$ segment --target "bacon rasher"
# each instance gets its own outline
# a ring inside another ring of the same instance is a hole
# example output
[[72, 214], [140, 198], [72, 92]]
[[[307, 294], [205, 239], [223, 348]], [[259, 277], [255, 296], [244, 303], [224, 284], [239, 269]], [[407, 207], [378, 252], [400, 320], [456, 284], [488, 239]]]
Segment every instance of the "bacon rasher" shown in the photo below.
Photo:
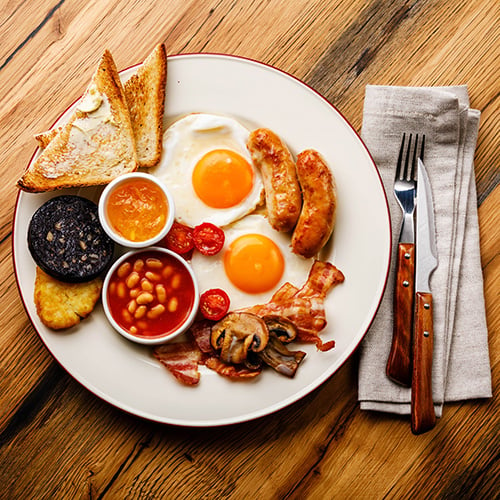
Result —
[[344, 281], [344, 275], [331, 262], [315, 261], [312, 266], [306, 283], [299, 289], [286, 282], [273, 296], [268, 303], [252, 306], [243, 310], [246, 312], [250, 312], [262, 317], [273, 315], [283, 317], [294, 323], [298, 331], [297, 341], [314, 342], [319, 350], [324, 351], [334, 348], [334, 341], [323, 343], [319, 336], [320, 331], [326, 326], [326, 316], [324, 306], [324, 301], [328, 291], [333, 287]]
[[160, 345], [153, 348], [153, 353], [157, 360], [161, 362], [177, 379], [187, 385], [197, 385], [201, 377], [197, 366], [202, 362], [202, 353], [193, 339], [189, 341]]

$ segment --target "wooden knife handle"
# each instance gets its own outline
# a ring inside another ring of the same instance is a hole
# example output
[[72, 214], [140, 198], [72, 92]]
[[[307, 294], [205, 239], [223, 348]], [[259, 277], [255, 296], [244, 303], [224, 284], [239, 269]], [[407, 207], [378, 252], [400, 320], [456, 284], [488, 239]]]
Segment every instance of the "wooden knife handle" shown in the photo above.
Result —
[[387, 376], [396, 382], [407, 387], [411, 387], [412, 374], [411, 370], [412, 366], [411, 358], [414, 302], [414, 279], [415, 257], [415, 245], [408, 243], [400, 243], [398, 246], [396, 270], [396, 277], [394, 293], [394, 303], [393, 305], [394, 315], [392, 345], [388, 359], [386, 369]]
[[416, 295], [415, 316], [415, 325], [413, 343], [413, 361], [411, 403], [411, 426], [413, 434], [421, 434], [433, 428], [436, 421], [432, 395], [432, 370], [433, 348], [433, 312], [432, 297], [431, 293], [425, 293], [419, 292]]

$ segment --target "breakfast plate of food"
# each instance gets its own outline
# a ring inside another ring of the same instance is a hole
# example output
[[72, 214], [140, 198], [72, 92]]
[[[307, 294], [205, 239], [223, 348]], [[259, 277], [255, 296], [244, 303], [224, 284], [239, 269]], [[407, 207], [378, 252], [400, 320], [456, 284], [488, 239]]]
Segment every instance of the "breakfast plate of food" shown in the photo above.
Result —
[[157, 46], [143, 64], [118, 72], [110, 53], [106, 50], [83, 96], [64, 112], [51, 129], [36, 136], [39, 145], [20, 180], [14, 220], [13, 251], [16, 279], [27, 314], [45, 346], [66, 371], [95, 395], [125, 411], [156, 422], [195, 427], [224, 425], [251, 420], [279, 410], [301, 399], [332, 376], [359, 346], [377, 311], [388, 276], [391, 238], [387, 202], [378, 171], [361, 139], [340, 112], [318, 93], [289, 74], [253, 60], [221, 54], [185, 54], [166, 57], [164, 45]]

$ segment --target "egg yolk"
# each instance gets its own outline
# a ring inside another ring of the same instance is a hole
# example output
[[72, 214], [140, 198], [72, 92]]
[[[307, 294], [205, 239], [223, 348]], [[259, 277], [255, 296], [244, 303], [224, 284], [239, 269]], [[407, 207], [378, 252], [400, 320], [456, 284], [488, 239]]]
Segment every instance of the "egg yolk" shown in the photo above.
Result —
[[198, 161], [193, 170], [192, 179], [192, 185], [198, 197], [207, 205], [213, 208], [228, 208], [236, 205], [243, 201], [251, 192], [253, 185], [253, 169], [247, 160], [237, 153], [230, 150], [218, 149], [207, 153]]
[[245, 292], [250, 293], [260, 293], [268, 291], [272, 289], [279, 283], [284, 271], [284, 258], [279, 248], [272, 240], [265, 236], [258, 234], [248, 234], [236, 238], [229, 246], [224, 255], [224, 266], [226, 274], [229, 279], [236, 287]]

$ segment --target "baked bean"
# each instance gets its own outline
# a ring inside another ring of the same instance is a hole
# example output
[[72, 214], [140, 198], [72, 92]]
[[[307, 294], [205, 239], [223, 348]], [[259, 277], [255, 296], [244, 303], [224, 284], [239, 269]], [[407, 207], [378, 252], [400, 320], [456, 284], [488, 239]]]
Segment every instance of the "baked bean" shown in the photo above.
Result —
[[143, 331], [147, 329], [148, 328], [148, 324], [147, 320], [140, 320], [136, 322], [138, 329], [143, 330]]
[[135, 271], [133, 271], [126, 279], [126, 284], [129, 289], [133, 288], [139, 283], [140, 279], [140, 275]]
[[165, 309], [165, 307], [161, 304], [157, 304], [157, 305], [151, 308], [147, 313], [147, 317], [150, 319], [155, 319], [159, 317], [160, 315], [164, 313]]
[[178, 306], [178, 301], [177, 297], [174, 296], [169, 299], [167, 306], [168, 311], [172, 313], [176, 311]]
[[135, 300], [131, 300], [128, 304], [127, 306], [127, 310], [128, 310], [130, 314], [134, 314], [137, 308], [137, 303]]
[[118, 268], [117, 273], [117, 275], [118, 277], [123, 279], [124, 278], [129, 274], [132, 268], [132, 266], [130, 262], [125, 262]]
[[168, 278], [174, 271], [173, 267], [169, 265], [166, 265], [162, 271], [162, 277], [164, 278]]
[[180, 287], [181, 283], [181, 278], [180, 274], [175, 274], [172, 278], [171, 282], [171, 286], [173, 289], [177, 289]]
[[128, 323], [130, 323], [133, 321], [133, 317], [132, 316], [127, 309], [123, 309], [122, 314], [123, 319]]
[[144, 261], [141, 259], [136, 259], [133, 266], [134, 271], [139, 272], [143, 270], [144, 266]]
[[116, 289], [116, 293], [118, 297], [122, 299], [126, 297], [127, 293], [127, 289], [125, 283], [123, 282], [119, 282], [117, 285]]
[[130, 298], [136, 299], [138, 296], [142, 291], [142, 289], [140, 288], [134, 288], [130, 290], [129, 294]]
[[143, 317], [147, 312], [147, 306], [145, 305], [140, 305], [137, 309], [134, 314], [134, 317], [135, 319], [139, 319]]
[[159, 281], [161, 280], [161, 276], [158, 274], [154, 272], [149, 271], [145, 273], [146, 278], [152, 281]]
[[154, 288], [154, 285], [148, 279], [144, 278], [143, 278], [141, 282], [141, 286], [142, 290], [151, 292]]
[[154, 258], [149, 258], [147, 259], [146, 260], [146, 266], [151, 269], [161, 269], [163, 266], [162, 262], [158, 259]]
[[138, 330], [136, 326], [132, 325], [130, 328], [130, 333], [134, 335], [136, 335], [138, 332]]
[[136, 300], [138, 304], [142, 305], [151, 303], [154, 299], [154, 296], [149, 292], [142, 291], [139, 295]]
[[164, 285], [160, 284], [157, 284], [155, 288], [157, 298], [158, 302], [163, 303], [165, 302], [167, 297], [167, 293], [165, 288]]

